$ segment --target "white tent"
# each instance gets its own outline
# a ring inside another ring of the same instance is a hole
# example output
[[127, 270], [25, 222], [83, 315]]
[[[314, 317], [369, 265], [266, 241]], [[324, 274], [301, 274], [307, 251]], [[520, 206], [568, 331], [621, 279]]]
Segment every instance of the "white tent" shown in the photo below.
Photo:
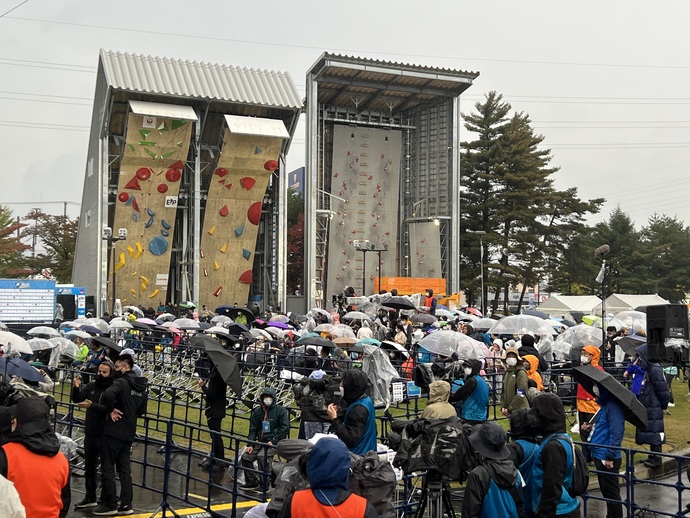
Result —
[[656, 294], [644, 294], [640, 295], [624, 294], [612, 294], [605, 300], [605, 309], [608, 314], [615, 314], [622, 311], [632, 310], [640, 306], [644, 306], [665, 304], [669, 304], [669, 301]]
[[573, 296], [561, 295], [552, 295], [536, 309], [540, 310], [550, 315], [565, 315], [573, 311], [588, 314], [593, 313], [601, 304], [601, 299], [594, 295]]

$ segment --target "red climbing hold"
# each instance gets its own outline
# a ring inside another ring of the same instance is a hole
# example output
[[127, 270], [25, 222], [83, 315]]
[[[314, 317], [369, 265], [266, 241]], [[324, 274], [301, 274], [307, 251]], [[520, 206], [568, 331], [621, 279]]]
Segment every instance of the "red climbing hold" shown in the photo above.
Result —
[[171, 165], [170, 168], [171, 169], [182, 170], [184, 167], [184, 165], [182, 161], [178, 160], [178, 161]]
[[229, 173], [227, 169], [223, 168], [217, 168], [214, 172], [214, 174], [222, 178], [223, 177], [227, 175]]
[[166, 184], [159, 184], [157, 187], [158, 192], [162, 194], [167, 192], [168, 190], [168, 185]]
[[137, 170], [136, 175], [137, 178], [143, 181], [145, 181], [149, 179], [151, 175], [151, 170], [148, 168], [143, 167]]
[[118, 199], [119, 201], [124, 203], [128, 201], [130, 196], [128, 193], [124, 192], [123, 192], [118, 195]]
[[175, 169], [169, 169], [166, 173], [166, 179], [170, 182], [174, 182], [172, 183], [179, 181], [181, 177], [181, 173], [179, 170]]
[[254, 186], [256, 182], [255, 178], [249, 177], [244, 177], [240, 179], [240, 182], [243, 188], [247, 190], [251, 190], [253, 186]]
[[229, 210], [226, 204], [219, 210], [219, 215], [223, 217], [227, 217], [229, 213]]
[[251, 284], [252, 282], [252, 270], [248, 270], [241, 274], [239, 278], [238, 282], [244, 284]]
[[258, 225], [260, 220], [261, 215], [262, 203], [260, 202], [256, 202], [250, 206], [247, 212], [247, 218], [253, 225]]
[[137, 177], [135, 175], [130, 181], [126, 183], [125, 188], [128, 189], [137, 190], [141, 190], [141, 188]]
[[132, 203], [132, 208], [137, 212], [141, 211], [140, 210], [137, 202], [135, 198], [134, 201]]
[[278, 162], [274, 160], [270, 160], [265, 162], [264, 167], [267, 171], [271, 171], [271, 172], [276, 170], [278, 166]]

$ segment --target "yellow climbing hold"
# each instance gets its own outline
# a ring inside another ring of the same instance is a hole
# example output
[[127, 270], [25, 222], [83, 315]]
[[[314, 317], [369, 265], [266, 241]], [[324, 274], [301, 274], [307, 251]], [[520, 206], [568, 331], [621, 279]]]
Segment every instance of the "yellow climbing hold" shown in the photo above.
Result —
[[150, 299], [156, 297], [158, 294], [160, 290], [159, 289], [155, 289], [149, 297]]
[[146, 290], [146, 287], [148, 287], [149, 283], [149, 281], [146, 277], [142, 276], [140, 276], [140, 278], [142, 282], [142, 286], [146, 286], [143, 289], [144, 290]]
[[134, 256], [134, 252], [135, 252], [134, 248], [130, 245], [127, 246], [127, 251], [129, 252], [129, 256], [132, 257]]
[[136, 242], [136, 253], [134, 257], [136, 259], [138, 259], [141, 255], [143, 253], [143, 249], [140, 242]]
[[220, 250], [222, 253], [226, 253], [227, 251], [228, 245], [226, 242], [220, 249]]
[[211, 235], [213, 235], [215, 233], [216, 227], [217, 226], [213, 226], [208, 230], [208, 234]]
[[213, 268], [214, 270], [218, 270], [219, 268], [219, 263], [215, 261], [213, 263]]
[[138, 297], [136, 290], [132, 288], [131, 290], [130, 288], [130, 291], [133, 295], [136, 300]]
[[119, 255], [119, 259], [118, 263], [115, 264], [115, 269], [116, 271], [122, 268], [125, 264], [125, 256], [124, 252], [121, 252]]

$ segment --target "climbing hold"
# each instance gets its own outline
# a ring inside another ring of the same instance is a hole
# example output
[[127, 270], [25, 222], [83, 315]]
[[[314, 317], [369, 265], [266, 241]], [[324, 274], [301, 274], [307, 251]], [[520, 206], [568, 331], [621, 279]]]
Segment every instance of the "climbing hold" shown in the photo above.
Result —
[[162, 236], [165, 237], [169, 237], [169, 235], [170, 235], [168, 231], [161, 229], [161, 231], [160, 231]]
[[156, 256], [160, 256], [164, 254], [168, 249], [168, 244], [166, 240], [161, 237], [155, 236], [149, 243], [149, 250], [152, 254]]
[[165, 176], [167, 181], [175, 183], [179, 181], [181, 177], [181, 173], [179, 170], [170, 168], [167, 172]]
[[207, 268], [203, 268], [203, 274], [206, 278], [208, 276], [208, 272]]
[[118, 196], [118, 200], [121, 202], [125, 203], [129, 200], [130, 196], [129, 194], [125, 192], [121, 192]]
[[149, 179], [151, 175], [151, 171], [149, 168], [143, 167], [144, 168], [139, 168], [136, 173], [136, 177], [140, 180], [144, 181]]
[[231, 189], [233, 184], [231, 183], [226, 183], [225, 186], [227, 189]]
[[243, 234], [244, 230], [244, 225], [237, 227], [234, 230], [235, 237], [238, 238]]
[[119, 255], [119, 260], [115, 265], [114, 267], [116, 271], [122, 268], [125, 264], [125, 256], [124, 252], [121, 252]]
[[208, 233], [209, 235], [213, 235], [215, 233], [216, 227], [215, 225], [213, 226], [209, 229], [208, 228]]
[[155, 289], [149, 297], [150, 299], [156, 297], [158, 294], [160, 290], [158, 288], [156, 289]]
[[217, 168], [214, 172], [214, 174], [222, 178], [222, 177], [226, 176], [229, 172], [227, 169], [223, 168]]
[[125, 186], [126, 189], [138, 190], [142, 190], [141, 189], [138, 178], [134, 177], [126, 183]]
[[152, 215], [147, 222], [146, 221], [145, 228], [148, 228], [152, 226], [154, 219], [154, 218]]
[[142, 255], [143, 251], [143, 249], [141, 243], [137, 241], [135, 244], [136, 248], [136, 252], [134, 258], [137, 259]]
[[251, 177], [244, 177], [240, 179], [240, 183], [244, 189], [245, 188], [247, 190], [251, 190], [254, 185], [255, 185], [256, 181], [256, 179]]
[[221, 253], [226, 253], [227, 251], [228, 245], [226, 242], [224, 245], [219, 248], [221, 249], [219, 249]]
[[166, 193], [168, 191], [168, 187], [167, 184], [159, 184], [157, 187], [158, 192], [162, 194]]
[[217, 297], [219, 296], [222, 290], [222, 286], [219, 286], [213, 293], [214, 296]]
[[167, 230], [169, 230], [171, 227], [170, 223], [169, 225], [165, 220], [162, 220], [161, 223], [162, 227]]
[[206, 257], [205, 256], [203, 249], [200, 249], [200, 257], [202, 258]]
[[267, 171], [271, 171], [271, 172], [276, 170], [278, 166], [278, 162], [274, 160], [270, 160], [266, 162], [265, 161], [264, 167]]
[[135, 212], [132, 214], [133, 220], [135, 223], [138, 222], [138, 214]]
[[132, 203], [132, 208], [137, 212], [141, 211], [140, 210], [137, 202], [135, 198]]
[[142, 139], [146, 140], [146, 139], [152, 130], [146, 129], [140, 129], [139, 132], [140, 134]]
[[243, 249], [242, 251], [242, 255], [245, 260], [249, 260], [249, 259], [251, 256], [251, 252], [248, 250], [247, 249]]
[[129, 253], [129, 256], [132, 257], [133, 257], [135, 251], [133, 247], [130, 245], [128, 245], [127, 248], [126, 248]]
[[243, 272], [237, 281], [243, 284], [251, 284], [252, 280], [252, 270], [247, 270], [244, 273]]
[[252, 224], [257, 225], [259, 224], [261, 216], [262, 202], [256, 202], [251, 205], [247, 211], [247, 218]]
[[220, 266], [218, 262], [214, 261], [213, 264], [213, 268], [214, 270], [218, 270]]
[[263, 149], [257, 146], [255, 148], [254, 154], [258, 154], [263, 153]]
[[229, 213], [229, 210], [226, 204], [219, 210], [219, 215], [222, 217], [227, 217]]

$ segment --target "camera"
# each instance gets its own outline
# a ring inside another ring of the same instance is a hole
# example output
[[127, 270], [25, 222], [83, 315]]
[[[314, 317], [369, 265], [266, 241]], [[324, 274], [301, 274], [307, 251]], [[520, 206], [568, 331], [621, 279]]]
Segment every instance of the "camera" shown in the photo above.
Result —
[[126, 228], [122, 228], [118, 229], [118, 237], [121, 239], [126, 239], [128, 234], [128, 232]]
[[112, 237], [112, 229], [109, 227], [104, 227], [102, 233], [102, 238], [104, 239], [108, 239]]

